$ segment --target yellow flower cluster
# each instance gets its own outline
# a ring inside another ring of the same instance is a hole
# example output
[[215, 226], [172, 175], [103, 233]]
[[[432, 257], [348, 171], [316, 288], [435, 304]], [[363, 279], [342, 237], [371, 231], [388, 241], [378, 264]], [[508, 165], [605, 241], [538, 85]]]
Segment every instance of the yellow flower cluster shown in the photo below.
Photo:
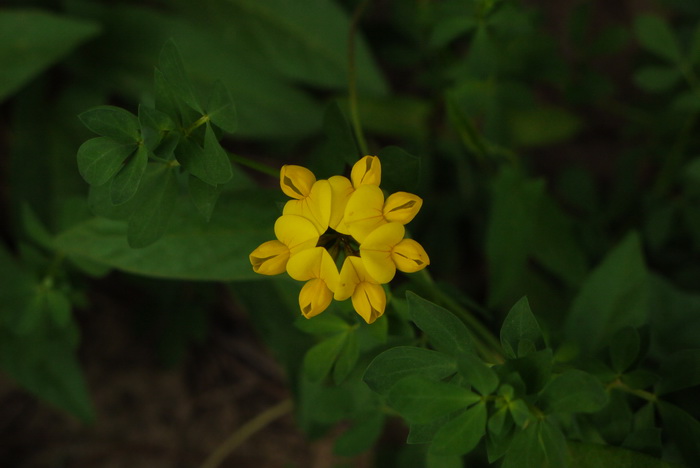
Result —
[[277, 275], [286, 271], [292, 278], [305, 282], [299, 296], [299, 303], [302, 314], [307, 318], [320, 314], [327, 308], [333, 299], [341, 301], [351, 298], [354, 309], [368, 323], [372, 323], [383, 314], [386, 306], [386, 296], [382, 285], [391, 281], [397, 269], [409, 273], [421, 270], [429, 264], [429, 257], [420, 244], [413, 240], [405, 238], [404, 226], [414, 218], [422, 206], [422, 199], [414, 194], [398, 192], [386, 197], [380, 188], [381, 164], [377, 156], [365, 156], [353, 166], [350, 179], [336, 175], [326, 180], [318, 180], [310, 170], [296, 165], [283, 165], [280, 175], [280, 185], [283, 192], [290, 197], [274, 226], [276, 240], [265, 242], [253, 251], [249, 256], [254, 272], [266, 275]]

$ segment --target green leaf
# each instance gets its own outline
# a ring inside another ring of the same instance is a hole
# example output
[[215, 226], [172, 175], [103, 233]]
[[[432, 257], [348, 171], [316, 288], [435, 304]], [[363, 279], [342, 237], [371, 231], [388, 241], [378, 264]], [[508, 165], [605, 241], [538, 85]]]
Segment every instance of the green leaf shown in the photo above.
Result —
[[5, 8], [0, 13], [0, 62], [2, 66], [0, 77], [0, 103], [53, 64], [58, 62], [79, 45], [99, 32], [99, 24], [90, 21], [54, 14], [36, 9], [13, 9]]
[[664, 428], [688, 465], [693, 466], [700, 458], [700, 444], [697, 443], [700, 438], [700, 422], [684, 410], [672, 404], [661, 401], [658, 406], [664, 424]]
[[347, 457], [355, 456], [370, 449], [381, 435], [384, 427], [385, 417], [379, 410], [368, 414], [363, 418], [357, 421], [336, 440], [333, 451], [337, 455]]
[[187, 138], [183, 140], [178, 148], [177, 159], [188, 172], [202, 180], [204, 182], [214, 186], [228, 182], [233, 175], [230, 161], [226, 152], [221, 146], [218, 141], [211, 126], [207, 124], [205, 132], [204, 143], [203, 148], [198, 145], [191, 139]]
[[175, 129], [176, 126], [172, 119], [165, 113], [141, 104], [139, 105], [138, 116], [141, 134], [145, 146], [152, 151], [159, 145], [165, 134]]
[[468, 453], [474, 449], [485, 433], [486, 427], [487, 411], [485, 402], [481, 401], [460, 415], [446, 423], [435, 435], [430, 450], [438, 454], [447, 455], [462, 455]]
[[185, 103], [192, 109], [197, 111], [201, 114], [203, 112], [197, 100], [194, 95], [194, 91], [185, 71], [184, 65], [179, 51], [174, 41], [170, 39], [163, 47], [159, 57], [158, 68], [173, 97], [177, 100]]
[[528, 393], [537, 393], [549, 380], [553, 363], [553, 355], [551, 349], [546, 349], [533, 352], [522, 358], [510, 359], [504, 364], [505, 369], [511, 370], [518, 373], [526, 387]]
[[220, 188], [217, 186], [213, 186], [192, 175], [188, 176], [188, 184], [189, 194], [191, 199], [198, 211], [202, 216], [205, 221], [209, 221], [213, 212], [220, 194]]
[[700, 349], [690, 349], [677, 352], [665, 358], [661, 363], [661, 373], [662, 379], [659, 384], [658, 388], [658, 392], [662, 394], [671, 392], [700, 385]]
[[320, 336], [334, 335], [340, 333], [346, 333], [350, 331], [351, 325], [341, 318], [340, 316], [331, 314], [323, 314], [316, 317], [312, 320], [307, 319], [303, 317], [298, 317], [293, 324], [299, 329], [307, 333]]
[[105, 105], [94, 107], [80, 114], [79, 118], [84, 125], [89, 129], [100, 136], [109, 137], [117, 141], [125, 143], [137, 143], [141, 137], [139, 121], [136, 116], [124, 109], [118, 107]]
[[618, 331], [626, 327], [638, 328], [647, 322], [649, 313], [649, 282], [639, 237], [636, 233], [632, 233], [616, 246], [587, 278], [573, 302], [565, 326], [566, 335], [586, 352], [594, 351]]
[[665, 20], [657, 16], [647, 15], [640, 15], [635, 19], [634, 28], [637, 38], [641, 45], [650, 52], [673, 63], [679, 63], [682, 59], [682, 54], [678, 42], [674, 33]]
[[56, 246], [70, 257], [81, 257], [131, 273], [160, 278], [185, 279], [211, 281], [235, 281], [265, 278], [253, 272], [248, 256], [257, 246], [274, 235], [272, 229], [277, 213], [273, 202], [278, 198], [277, 191], [252, 190], [229, 193], [221, 196], [210, 222], [205, 222], [192, 210], [189, 203], [169, 202], [177, 207], [172, 225], [160, 241], [145, 248], [133, 249], [126, 242], [126, 225], [122, 222], [99, 218], [88, 219], [59, 234], [56, 239]]
[[521, 399], [517, 399], [508, 402], [508, 406], [507, 407], [515, 423], [520, 427], [524, 427], [534, 416], [525, 402]]
[[495, 391], [499, 383], [499, 379], [495, 372], [476, 356], [471, 354], [464, 354], [457, 357], [459, 372], [470, 385], [483, 395], [489, 395]]
[[464, 353], [473, 353], [473, 341], [467, 328], [457, 317], [447, 310], [409, 291], [406, 294], [411, 320], [423, 331], [427, 334], [431, 344], [439, 351], [449, 355], [458, 355]]
[[133, 153], [136, 148], [136, 143], [121, 143], [107, 137], [98, 137], [86, 141], [79, 148], [77, 156], [78, 168], [81, 175], [89, 184], [98, 186], [103, 184], [110, 180], [120, 169], [124, 161]]
[[640, 351], [640, 340], [639, 333], [633, 328], [626, 327], [622, 329], [615, 334], [612, 339], [609, 351], [612, 367], [617, 373], [622, 373], [628, 369], [635, 361]]
[[350, 334], [346, 333], [342, 333], [328, 338], [313, 346], [306, 354], [303, 361], [303, 366], [305, 374], [311, 382], [319, 382], [325, 378], [328, 374], [344, 348], [347, 339]]
[[[463, 468], [463, 462], [461, 456], [443, 455], [437, 454], [433, 452], [427, 451], [425, 463], [425, 468]], [[407, 464], [403, 463], [400, 466], [404, 467]], [[416, 465], [416, 468], [424, 465]]]
[[336, 100], [327, 106], [323, 118], [323, 138], [319, 145], [312, 154], [309, 163], [309, 167], [313, 167], [317, 174], [334, 174], [343, 173], [346, 167], [354, 164], [361, 156], [351, 126]]
[[692, 64], [697, 65], [700, 61], [700, 23], [695, 27], [689, 47], [688, 54], [688, 61]]
[[40, 246], [49, 250], [54, 250], [54, 236], [48, 230], [35, 213], [27, 203], [23, 203], [21, 209], [22, 225], [27, 235]]
[[575, 369], [571, 369], [558, 376], [545, 387], [540, 396], [540, 401], [544, 411], [550, 413], [593, 413], [603, 408], [608, 403], [608, 394], [602, 384], [590, 374]]
[[[523, 297], [511, 308], [502, 325], [500, 335], [500, 339], [506, 356], [510, 358], [525, 357], [530, 351], [534, 351], [545, 344], [542, 333], [538, 323], [530, 308], [529, 302], [527, 298]], [[528, 343], [534, 348], [530, 350], [527, 349], [527, 345], [523, 345], [524, 341]]]
[[372, 390], [385, 395], [396, 382], [409, 375], [421, 375], [430, 379], [438, 380], [457, 373], [457, 366], [454, 359], [442, 353], [422, 348], [407, 346], [396, 346], [378, 355], [370, 364], [365, 372], [363, 379]]
[[446, 46], [455, 39], [465, 34], [470, 32], [477, 26], [477, 22], [474, 17], [463, 15], [458, 16], [453, 16], [444, 18], [435, 25], [430, 37], [429, 43], [432, 47], [441, 48]]
[[407, 191], [412, 192], [419, 188], [421, 173], [421, 162], [420, 158], [412, 154], [397, 146], [389, 146], [381, 149], [378, 154], [382, 165], [382, 186], [391, 192], [400, 191]]
[[679, 70], [675, 68], [663, 66], [647, 66], [636, 71], [634, 75], [634, 82], [642, 89], [651, 92], [662, 92], [670, 89], [679, 82], [682, 76]]
[[336, 385], [340, 385], [348, 376], [352, 371], [357, 363], [359, 356], [359, 351], [357, 335], [354, 331], [348, 331], [346, 339], [333, 369], [333, 380]]
[[547, 106], [518, 110], [514, 110], [509, 113], [508, 120], [514, 144], [521, 147], [540, 147], [555, 144], [572, 138], [583, 128], [582, 120], [576, 115], [565, 109]]
[[141, 181], [141, 186], [134, 199], [134, 210], [128, 221], [127, 238], [130, 247], [135, 248], [145, 247], [155, 242], [165, 233], [176, 204], [179, 193], [179, 188], [176, 178], [176, 171], [173, 166], [162, 164], [154, 164], [146, 170]]
[[571, 455], [571, 468], [599, 468], [604, 467], [627, 468], [682, 468], [680, 465], [666, 462], [650, 456], [641, 453], [628, 450], [622, 448], [599, 444], [584, 443], [569, 441], [568, 448]]
[[148, 163], [148, 150], [145, 145], [140, 145], [136, 151], [111, 180], [110, 189], [110, 197], [113, 204], [118, 205], [125, 203], [131, 199], [137, 192]]
[[387, 397], [388, 403], [406, 419], [411, 423], [427, 423], [460, 409], [464, 409], [481, 400], [479, 396], [465, 388], [443, 382], [435, 381], [419, 375], [412, 375], [399, 380], [391, 389]]
[[232, 98], [226, 86], [221, 81], [217, 81], [212, 90], [206, 109], [206, 115], [208, 115], [212, 123], [223, 130], [228, 133], [235, 133], [238, 127], [238, 115]]
[[516, 435], [511, 444], [510, 448], [506, 453], [503, 461], [502, 468], [570, 468], [570, 458], [567, 451], [566, 440], [560, 430], [546, 419], [531, 425]]

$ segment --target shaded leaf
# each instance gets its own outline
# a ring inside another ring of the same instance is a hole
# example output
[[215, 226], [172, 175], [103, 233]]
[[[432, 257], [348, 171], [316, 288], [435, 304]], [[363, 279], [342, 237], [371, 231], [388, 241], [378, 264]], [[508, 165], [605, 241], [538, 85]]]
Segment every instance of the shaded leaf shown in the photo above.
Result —
[[405, 294], [408, 302], [410, 316], [417, 326], [428, 335], [430, 342], [437, 350], [450, 355], [457, 355], [462, 353], [473, 352], [473, 342], [470, 333], [464, 324], [449, 311], [409, 291]]
[[468, 453], [473, 450], [485, 434], [487, 414], [486, 404], [482, 401], [448, 422], [435, 434], [430, 450], [436, 453], [444, 455], [462, 455]]
[[635, 19], [634, 26], [635, 33], [640, 44], [649, 51], [672, 62], [676, 63], [682, 61], [682, 54], [678, 42], [674, 33], [665, 20], [657, 16], [649, 15], [640, 15]]
[[500, 335], [501, 344], [507, 357], [511, 358], [524, 357], [528, 352], [524, 349], [521, 353], [521, 342], [526, 341], [533, 345], [535, 351], [537, 347], [543, 346], [544, 342], [542, 333], [538, 323], [530, 308], [528, 299], [524, 296], [511, 308], [502, 325]]
[[148, 150], [144, 145], [140, 145], [136, 151], [111, 180], [110, 189], [110, 197], [113, 204], [118, 205], [125, 203], [131, 199], [137, 192], [146, 169], [148, 161]]
[[103, 184], [110, 180], [120, 169], [124, 161], [133, 153], [136, 148], [136, 143], [121, 143], [107, 137], [99, 137], [88, 140], [81, 145], [78, 151], [77, 157], [78, 167], [81, 175], [89, 184], [98, 186]]
[[81, 121], [88, 129], [101, 136], [109, 137], [117, 141], [127, 143], [137, 143], [141, 136], [138, 118], [126, 110], [118, 107], [105, 105], [94, 107], [80, 114], [79, 117]]
[[608, 394], [602, 384], [590, 374], [575, 369], [571, 369], [558, 376], [545, 387], [540, 396], [540, 401], [544, 410], [551, 413], [593, 413], [603, 408], [608, 403]]

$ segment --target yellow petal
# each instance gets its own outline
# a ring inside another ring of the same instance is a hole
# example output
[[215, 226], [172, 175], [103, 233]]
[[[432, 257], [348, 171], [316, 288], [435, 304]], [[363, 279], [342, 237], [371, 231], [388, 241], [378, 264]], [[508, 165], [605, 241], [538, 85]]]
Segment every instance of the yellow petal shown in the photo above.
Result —
[[281, 168], [280, 175], [280, 185], [283, 192], [290, 197], [296, 199], [301, 199], [309, 195], [311, 188], [316, 180], [315, 176], [310, 170], [301, 166], [293, 165], [285, 165]]
[[351, 181], [344, 176], [333, 176], [328, 179], [332, 191], [331, 212], [329, 222], [329, 226], [333, 229], [342, 234], [350, 234], [344, 222], [344, 216], [345, 210], [348, 200], [354, 191]]
[[299, 295], [299, 305], [303, 316], [308, 319], [321, 313], [329, 306], [333, 298], [333, 294], [322, 279], [315, 278], [307, 282], [302, 288]]
[[346, 205], [344, 222], [349, 232], [358, 242], [362, 243], [367, 235], [380, 226], [387, 223], [383, 213], [384, 200], [384, 196], [380, 188], [376, 185], [360, 185], [350, 197]]
[[430, 264], [429, 258], [426, 252], [419, 243], [412, 239], [404, 239], [393, 248], [391, 256], [398, 269], [404, 272], [410, 273], [418, 271], [424, 268]]
[[303, 250], [292, 256], [287, 263], [287, 273], [294, 279], [301, 281], [305, 281], [316, 278], [322, 279], [331, 290], [335, 290], [337, 286], [339, 275], [338, 270], [331, 256], [323, 247], [315, 247], [309, 249]]
[[266, 275], [276, 275], [284, 272], [290, 255], [288, 247], [277, 240], [265, 242], [257, 248], [249, 255], [249, 259], [255, 272]]
[[287, 246], [292, 255], [302, 250], [315, 247], [319, 239], [319, 232], [313, 223], [306, 218], [295, 215], [283, 215], [276, 220], [274, 227], [275, 234], [278, 240]]
[[388, 283], [393, 279], [396, 270], [396, 266], [392, 258], [392, 251], [395, 245], [401, 242], [405, 233], [404, 227], [399, 223], [388, 223], [377, 228], [368, 235], [360, 246], [360, 254], [365, 268], [370, 277], [380, 284]]
[[381, 179], [381, 165], [378, 157], [374, 156], [365, 156], [354, 164], [351, 174], [352, 183], [355, 189], [356, 189], [365, 184], [375, 185], [379, 186]]
[[387, 198], [383, 208], [383, 214], [386, 219], [391, 222], [398, 222], [405, 225], [411, 221], [416, 216], [422, 205], [422, 199], [416, 195], [405, 192], [396, 192]]
[[306, 218], [312, 222], [319, 233], [323, 233], [327, 230], [330, 217], [332, 193], [330, 183], [326, 180], [320, 180], [315, 182], [311, 188], [309, 195], [304, 198], [296, 200], [291, 200], [286, 203], [283, 210], [283, 214], [288, 215], [297, 215]]
[[364, 270], [360, 257], [350, 256], [345, 258], [344, 262], [340, 271], [338, 285], [335, 290], [334, 299], [340, 301], [344, 300], [352, 296], [356, 287], [361, 281], [358, 271], [358, 265]]
[[369, 324], [373, 322], [384, 313], [386, 305], [386, 295], [383, 288], [377, 284], [372, 284], [365, 282], [361, 282], [356, 288], [352, 298], [352, 304], [357, 313]]

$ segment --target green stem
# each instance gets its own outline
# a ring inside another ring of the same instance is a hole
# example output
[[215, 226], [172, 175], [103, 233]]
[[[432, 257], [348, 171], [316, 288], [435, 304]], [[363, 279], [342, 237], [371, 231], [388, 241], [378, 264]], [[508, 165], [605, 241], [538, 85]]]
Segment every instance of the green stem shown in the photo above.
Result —
[[475, 344], [480, 354], [488, 361], [495, 364], [499, 364], [505, 362], [500, 342], [490, 330], [484, 325], [468, 310], [440, 290], [435, 283], [433, 279], [426, 270], [421, 270], [420, 274], [424, 281], [430, 288], [434, 295], [435, 299], [459, 317], [471, 331], [475, 339]]
[[204, 114], [187, 128], [184, 132], [186, 136], [188, 136], [197, 128], [203, 125], [209, 121], [210, 119], [209, 115], [205, 114]]
[[648, 401], [654, 403], [658, 400], [657, 395], [651, 392], [639, 389], [635, 389], [630, 387], [623, 382], [618, 378], [607, 385], [607, 390], [615, 389], [631, 394]]
[[357, 91], [357, 72], [355, 48], [355, 44], [356, 34], [361, 16], [368, 4], [370, 0], [363, 0], [354, 11], [351, 21], [348, 37], [348, 86], [350, 119], [352, 124], [358, 145], [363, 156], [368, 154], [368, 148], [361, 124], [359, 115]]
[[275, 178], [279, 179], [280, 175], [280, 171], [264, 164], [262, 164], [242, 156], [232, 153], [228, 153], [230, 158], [232, 161], [241, 165], [257, 171], [264, 174], [269, 175]]
[[250, 437], [261, 430], [273, 421], [290, 412], [293, 407], [293, 403], [291, 399], [287, 399], [259, 414], [254, 418], [246, 423], [242, 427], [232, 434], [213, 452], [209, 456], [201, 466], [200, 468], [216, 468], [237, 448]]

